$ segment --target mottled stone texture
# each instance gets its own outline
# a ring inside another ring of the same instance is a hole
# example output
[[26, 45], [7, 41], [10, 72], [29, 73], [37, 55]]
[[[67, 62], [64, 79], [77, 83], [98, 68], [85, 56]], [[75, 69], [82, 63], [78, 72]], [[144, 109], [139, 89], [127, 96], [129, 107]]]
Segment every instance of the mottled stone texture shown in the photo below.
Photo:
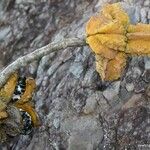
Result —
[[[24, 68], [20, 69], [21, 74], [30, 75], [36, 78], [37, 86], [37, 91], [34, 98], [37, 110], [41, 119], [42, 124], [40, 128], [36, 129], [30, 136], [20, 136], [10, 140], [8, 143], [1, 145], [1, 149], [30, 150], [93, 150], [102, 150], [125, 149], [134, 150], [149, 149], [150, 145], [150, 93], [149, 91], [150, 81], [149, 77], [150, 73], [150, 60], [146, 57], [138, 57], [130, 58], [124, 76], [118, 81], [102, 85], [101, 81], [95, 70], [94, 58], [88, 46], [77, 48], [68, 48], [57, 53], [53, 53], [31, 64]], [[66, 37], [79, 37], [85, 34], [85, 24], [89, 18], [107, 2], [113, 3], [119, 1], [117, 0], [46, 0], [15, 0], [2, 0], [0, 3], [0, 51], [1, 55], [0, 64], [1, 69], [12, 61], [21, 56], [52, 41], [58, 41]], [[129, 15], [133, 23], [139, 22], [150, 23], [150, 8], [149, 0], [124, 0], [122, 5]]]

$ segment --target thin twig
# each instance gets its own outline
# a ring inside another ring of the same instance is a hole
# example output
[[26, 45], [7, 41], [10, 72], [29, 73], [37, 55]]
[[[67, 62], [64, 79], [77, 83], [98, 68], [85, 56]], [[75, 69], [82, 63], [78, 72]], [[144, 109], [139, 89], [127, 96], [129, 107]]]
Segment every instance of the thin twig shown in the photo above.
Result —
[[54, 42], [47, 45], [32, 52], [19, 58], [13, 62], [5, 68], [4, 68], [0, 74], [0, 88], [5, 84], [7, 80], [13, 72], [14, 72], [20, 68], [27, 65], [28, 64], [44, 56], [56, 51], [62, 50], [68, 47], [77, 47], [86, 45], [85, 39], [84, 38], [80, 39], [82, 38], [68, 38], [70, 39], [65, 39], [62, 41], [58, 42]]

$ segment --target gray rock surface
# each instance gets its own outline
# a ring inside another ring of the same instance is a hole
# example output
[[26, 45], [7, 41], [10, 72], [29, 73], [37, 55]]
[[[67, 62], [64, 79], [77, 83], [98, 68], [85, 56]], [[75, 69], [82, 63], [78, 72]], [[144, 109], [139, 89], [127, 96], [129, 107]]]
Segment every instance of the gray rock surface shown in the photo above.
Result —
[[[95, 70], [94, 57], [88, 46], [77, 48], [70, 48], [45, 56], [39, 60], [25, 67], [20, 69], [20, 73], [24, 75], [29, 75], [35, 77], [37, 85], [37, 91], [34, 98], [37, 111], [41, 119], [41, 126], [34, 131], [30, 136], [21, 135], [2, 145], [0, 149], [31, 150], [72, 150], [76, 149], [81, 150], [92, 150], [135, 149], [139, 149], [143, 146], [148, 148], [150, 141], [150, 126], [149, 122], [150, 116], [150, 106], [149, 102], [150, 94], [149, 90], [150, 82], [150, 74], [149, 59], [146, 57], [136, 57], [129, 59], [128, 66], [123, 77], [118, 81], [102, 86], [100, 78]], [[85, 35], [85, 27], [86, 21], [100, 9], [107, 2], [111, 3], [119, 1], [111, 0], [40, 0], [36, 1], [30, 0], [26, 1], [22, 0], [4, 0], [0, 2], [5, 7], [0, 7], [0, 50], [1, 56], [0, 65], [1, 69], [17, 58], [53, 41], [58, 41], [67, 37], [80, 37]], [[129, 14], [133, 23], [141, 22], [146, 23], [150, 23], [149, 10], [149, 0], [123, 0], [122, 6]]]

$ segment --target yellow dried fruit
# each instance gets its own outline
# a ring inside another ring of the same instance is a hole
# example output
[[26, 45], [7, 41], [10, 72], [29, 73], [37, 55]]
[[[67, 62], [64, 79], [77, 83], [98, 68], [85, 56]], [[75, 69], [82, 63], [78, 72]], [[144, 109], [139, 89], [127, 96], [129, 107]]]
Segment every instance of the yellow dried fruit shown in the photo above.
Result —
[[[35, 126], [39, 126], [40, 124], [39, 118], [37, 113], [32, 102], [32, 97], [36, 87], [35, 80], [31, 78], [19, 78], [17, 73], [13, 73], [15, 74], [12, 74], [6, 83], [3, 88], [0, 89], [0, 131], [4, 131], [6, 133], [5, 129], [6, 130], [8, 135], [10, 134], [11, 136], [16, 135], [20, 130], [16, 128], [17, 126], [17, 125], [14, 126], [13, 126], [16, 119], [17, 118], [13, 118], [12, 116], [16, 116], [20, 117], [17, 119], [20, 120], [20, 124], [18, 123], [18, 127], [19, 126], [23, 128], [23, 130], [25, 133], [29, 133], [25, 131], [24, 130], [28, 129], [27, 125], [29, 125], [31, 129], [32, 124], [35, 128]], [[9, 130], [6, 128], [11, 125], [9, 124], [12, 124], [12, 130], [10, 126], [10, 131], [13, 131], [14, 131], [14, 132], [8, 133]], [[1, 138], [1, 132], [0, 134], [0, 142], [3, 142], [4, 138]], [[14, 108], [13, 107], [17, 109], [13, 109], [10, 111], [15, 111], [10, 113], [9, 110], [10, 108]], [[14, 114], [13, 113], [15, 114], [11, 116], [11, 118], [10, 119], [10, 114]], [[22, 118], [22, 120], [18, 119], [21, 118]], [[19, 116], [16, 114], [20, 114]], [[15, 130], [16, 132], [16, 134], [15, 134]]]
[[116, 4], [108, 4], [102, 8], [102, 9], [98, 15], [91, 17], [86, 26], [86, 33], [87, 37], [86, 40], [89, 45], [94, 53], [95, 53], [96, 59], [96, 69], [97, 71], [100, 75], [103, 81], [111, 81], [116, 80], [121, 77], [122, 72], [123, 73], [126, 63], [128, 54], [129, 55], [149, 55], [150, 53], [150, 25], [143, 24], [131, 25], [130, 22], [129, 18], [127, 14], [121, 7], [119, 3], [114, 3]]

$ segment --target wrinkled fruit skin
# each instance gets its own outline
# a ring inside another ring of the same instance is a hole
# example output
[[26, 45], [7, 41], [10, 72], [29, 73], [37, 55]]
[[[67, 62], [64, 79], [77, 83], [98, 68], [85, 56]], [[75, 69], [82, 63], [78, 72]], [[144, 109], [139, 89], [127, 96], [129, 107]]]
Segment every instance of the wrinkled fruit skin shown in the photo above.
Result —
[[150, 25], [144, 24], [131, 25], [130, 22], [129, 18], [127, 14], [121, 7], [119, 3], [114, 3], [116, 4], [108, 4], [102, 8], [102, 9], [99, 14], [90, 18], [86, 25], [86, 34], [87, 36], [86, 40], [89, 45], [94, 53], [95, 53], [96, 59], [96, 69], [103, 81], [111, 81], [119, 79], [124, 71], [127, 61], [128, 54], [129, 55], [149, 55], [150, 53]]
[[39, 118], [34, 108], [34, 103], [33, 105], [32, 99], [33, 91], [34, 93], [36, 87], [35, 80], [31, 78], [26, 78], [20, 77], [19, 78], [17, 73], [15, 73], [11, 75], [6, 84], [0, 90], [0, 141], [1, 143], [6, 141], [9, 136], [13, 137], [19, 134], [30, 134], [32, 130], [32, 126], [33, 127], [39, 126], [40, 122], [39, 123]]

